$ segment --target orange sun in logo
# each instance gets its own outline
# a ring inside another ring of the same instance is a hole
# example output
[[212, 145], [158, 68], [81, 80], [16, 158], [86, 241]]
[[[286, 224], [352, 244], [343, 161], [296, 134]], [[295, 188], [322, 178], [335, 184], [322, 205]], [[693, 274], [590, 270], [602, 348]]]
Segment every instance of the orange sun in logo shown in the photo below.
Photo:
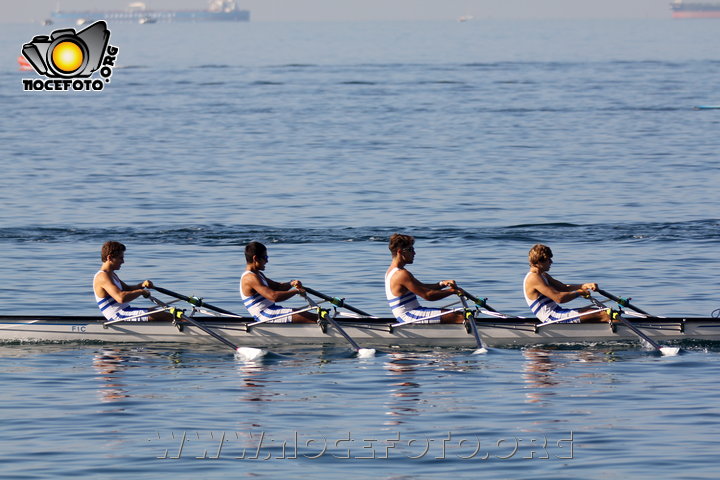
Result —
[[75, 71], [80, 68], [83, 62], [83, 52], [75, 42], [65, 41], [56, 45], [52, 53], [52, 61], [55, 66], [64, 72], [70, 73]]

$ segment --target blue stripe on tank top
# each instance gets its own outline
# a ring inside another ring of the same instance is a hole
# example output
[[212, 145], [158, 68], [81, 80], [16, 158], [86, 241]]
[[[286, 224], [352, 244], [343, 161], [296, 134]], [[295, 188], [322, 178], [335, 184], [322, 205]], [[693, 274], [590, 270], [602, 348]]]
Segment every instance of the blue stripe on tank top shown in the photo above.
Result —
[[404, 305], [416, 299], [415, 295], [411, 291], [399, 297], [396, 297], [388, 302], [391, 308], [395, 308], [395, 307]]

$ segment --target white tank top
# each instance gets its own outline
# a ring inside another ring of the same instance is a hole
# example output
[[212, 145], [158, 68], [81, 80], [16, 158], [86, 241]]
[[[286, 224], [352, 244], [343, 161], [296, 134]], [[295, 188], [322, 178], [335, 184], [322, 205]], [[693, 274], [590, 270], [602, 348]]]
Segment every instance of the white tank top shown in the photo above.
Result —
[[261, 273], [257, 273], [247, 270], [241, 275], [240, 288], [240, 296], [248, 312], [254, 317], [260, 317], [261, 312], [276, 304], [257, 293], [251, 296], [244, 295], [242, 288], [242, 278], [248, 274], [256, 274], [263, 285], [268, 286], [268, 284], [265, 278]]
[[416, 295], [413, 292], [409, 291], [398, 297], [393, 294], [390, 287], [390, 279], [400, 268], [394, 268], [387, 273], [385, 277], [385, 292], [390, 307], [395, 318], [399, 318], [406, 312], [420, 308], [420, 305]]
[[[103, 298], [99, 297], [95, 293], [95, 298], [98, 306], [104, 317], [109, 320], [114, 319], [117, 313], [127, 307], [130, 303], [118, 303], [113, 297], [109, 295]], [[109, 275], [112, 281], [118, 288], [122, 290], [122, 285], [119, 279], [112, 271]], [[103, 271], [101, 270], [95, 274], [94, 279]]]
[[[541, 320], [546, 321], [551, 318], [552, 314], [562, 310], [556, 302], [544, 295], [538, 292], [538, 298], [532, 301], [527, 295], [525, 286], [528, 276], [533, 272], [528, 272], [525, 277], [523, 283], [523, 292], [525, 300], [535, 316]], [[547, 281], [544, 275], [540, 274], [541, 277], [547, 286]]]

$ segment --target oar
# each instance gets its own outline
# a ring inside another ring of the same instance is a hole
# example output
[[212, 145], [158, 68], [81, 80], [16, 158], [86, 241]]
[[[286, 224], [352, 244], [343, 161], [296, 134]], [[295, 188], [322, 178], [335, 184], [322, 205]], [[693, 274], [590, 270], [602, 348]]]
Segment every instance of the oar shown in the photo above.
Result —
[[484, 345], [480, 336], [478, 330], [473, 313], [468, 307], [466, 298], [468, 298], [465, 291], [459, 288], [458, 295], [463, 303], [464, 309], [464, 316], [466, 323], [470, 325], [470, 329], [475, 339], [478, 349], [472, 353], [476, 354], [487, 353], [487, 349]]
[[602, 295], [609, 299], [614, 301], [620, 305], [631, 309], [639, 313], [649, 316], [652, 316], [649, 313], [637, 307], [630, 303], [630, 298], [626, 299], [616, 296], [602, 289], [598, 288], [597, 292]]
[[358, 314], [366, 317], [375, 318], [370, 314], [365, 312], [346, 303], [343, 299], [329, 296], [320, 292], [309, 287], [303, 286], [304, 290], [311, 294], [329, 302], [338, 307], [343, 308]]
[[[255, 360], [265, 355], [267, 352], [261, 349], [250, 347], [238, 347], [229, 340], [184, 314], [184, 311], [177, 309], [170, 309], [170, 313], [177, 319], [182, 319], [233, 349], [237, 355], [245, 360]], [[190, 297], [165, 289], [161, 287], [153, 286], [156, 291], [185, 301], [193, 305], [198, 306], [202, 305], [217, 312], [235, 316], [235, 314], [226, 310], [208, 304], [204, 304], [201, 300], [194, 297]], [[156, 299], [151, 296], [150, 299], [159, 305], [167, 307], [168, 305]]]
[[[302, 295], [311, 307], [316, 307], [319, 319], [328, 321], [346, 340], [351, 346], [358, 356], [360, 358], [365, 358], [372, 357], [376, 354], [376, 349], [371, 349], [361, 348], [338, 323], [332, 316], [328, 315], [328, 311], [320, 308], [318, 304], [308, 297], [306, 293]], [[317, 291], [303, 286], [303, 289], [308, 293], [332, 302], [332, 298]], [[349, 305], [342, 305], [342, 307], [350, 310]], [[354, 309], [355, 313], [359, 313], [362, 311], [355, 311], [358, 309]], [[340, 304], [345, 302], [339, 299], [334, 300], [340, 300]]]
[[[621, 313], [615, 310], [610, 310], [610, 321], [619, 320], [622, 324], [628, 328], [637, 336], [649, 344], [658, 352], [663, 355], [672, 356], [676, 355], [680, 352], [680, 347], [669, 347], [661, 346], [640, 330], [629, 321], [622, 316]], [[594, 304], [599, 307], [604, 307], [604, 305], [588, 294], [588, 299]], [[596, 291], [615, 301], [622, 300], [617, 297], [613, 298], [604, 293], [599, 289]], [[644, 314], [646, 312], [638, 312]]]
[[198, 307], [204, 307], [210, 310], [227, 315], [238, 317], [241, 317], [234, 313], [216, 306], [206, 303], [202, 299], [195, 297], [189, 297], [158, 286], [151, 287], [160, 293], [177, 298]]
[[487, 304], [487, 298], [481, 299], [471, 294], [463, 289], [460, 289], [461, 295], [472, 301], [474, 303], [479, 307], [491, 312], [498, 314], [503, 317], [514, 318], [525, 318], [512, 315], [505, 314], [493, 308]]

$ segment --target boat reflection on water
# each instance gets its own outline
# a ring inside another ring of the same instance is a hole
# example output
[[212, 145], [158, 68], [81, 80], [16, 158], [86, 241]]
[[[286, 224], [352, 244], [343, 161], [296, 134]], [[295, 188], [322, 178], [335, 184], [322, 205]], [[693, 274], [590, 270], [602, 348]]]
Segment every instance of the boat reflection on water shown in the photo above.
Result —
[[[388, 354], [383, 367], [391, 381], [388, 391], [390, 399], [386, 404], [388, 420], [383, 423], [387, 425], [398, 425], [409, 421], [408, 417], [422, 415], [432, 409], [435, 402], [444, 403], [450, 410], [459, 391], [466, 387], [466, 382], [455, 383], [451, 378], [458, 374], [471, 374], [473, 378], [486, 368], [485, 356], [472, 355], [468, 356], [463, 349], [458, 357], [456, 349], [436, 350], [424, 353], [414, 352], [395, 352]], [[432, 402], [427, 401], [432, 397]]]
[[[525, 395], [527, 403], [536, 403], [543, 402], [558, 394], [558, 390], [585, 378], [596, 378], [597, 374], [585, 373], [576, 376], [569, 372], [558, 375], [560, 369], [567, 368], [576, 363], [587, 363], [610, 362], [616, 360], [611, 351], [581, 350], [566, 351], [547, 348], [530, 347], [521, 351], [525, 360], [522, 376], [525, 382], [526, 391]], [[589, 383], [595, 383], [590, 379]]]
[[243, 393], [237, 399], [243, 402], [271, 402], [273, 397], [279, 394], [266, 391], [268, 380], [267, 375], [269, 371], [269, 366], [265, 364], [262, 358], [257, 360], [237, 362], [237, 371], [241, 382], [239, 386], [239, 391]]
[[538, 403], [556, 394], [551, 388], [555, 386], [559, 383], [555, 378], [557, 365], [553, 363], [552, 357], [547, 350], [536, 348], [530, 348], [522, 351], [525, 361], [523, 372], [523, 378], [526, 383], [526, 398], [528, 403]]
[[411, 356], [403, 353], [393, 353], [388, 356], [388, 361], [384, 364], [384, 368], [392, 380], [389, 386], [389, 394], [390, 398], [386, 404], [387, 408], [386, 415], [390, 418], [383, 423], [388, 426], [399, 425], [405, 423], [402, 417], [411, 416], [416, 416], [420, 413], [416, 407], [421, 398], [422, 394], [421, 385], [416, 381], [417, 363]]
[[130, 397], [126, 386], [121, 380], [122, 374], [128, 367], [129, 357], [123, 354], [122, 349], [104, 348], [93, 354], [93, 367], [99, 376], [95, 377], [102, 382], [98, 392], [101, 401], [107, 403], [120, 401]]

